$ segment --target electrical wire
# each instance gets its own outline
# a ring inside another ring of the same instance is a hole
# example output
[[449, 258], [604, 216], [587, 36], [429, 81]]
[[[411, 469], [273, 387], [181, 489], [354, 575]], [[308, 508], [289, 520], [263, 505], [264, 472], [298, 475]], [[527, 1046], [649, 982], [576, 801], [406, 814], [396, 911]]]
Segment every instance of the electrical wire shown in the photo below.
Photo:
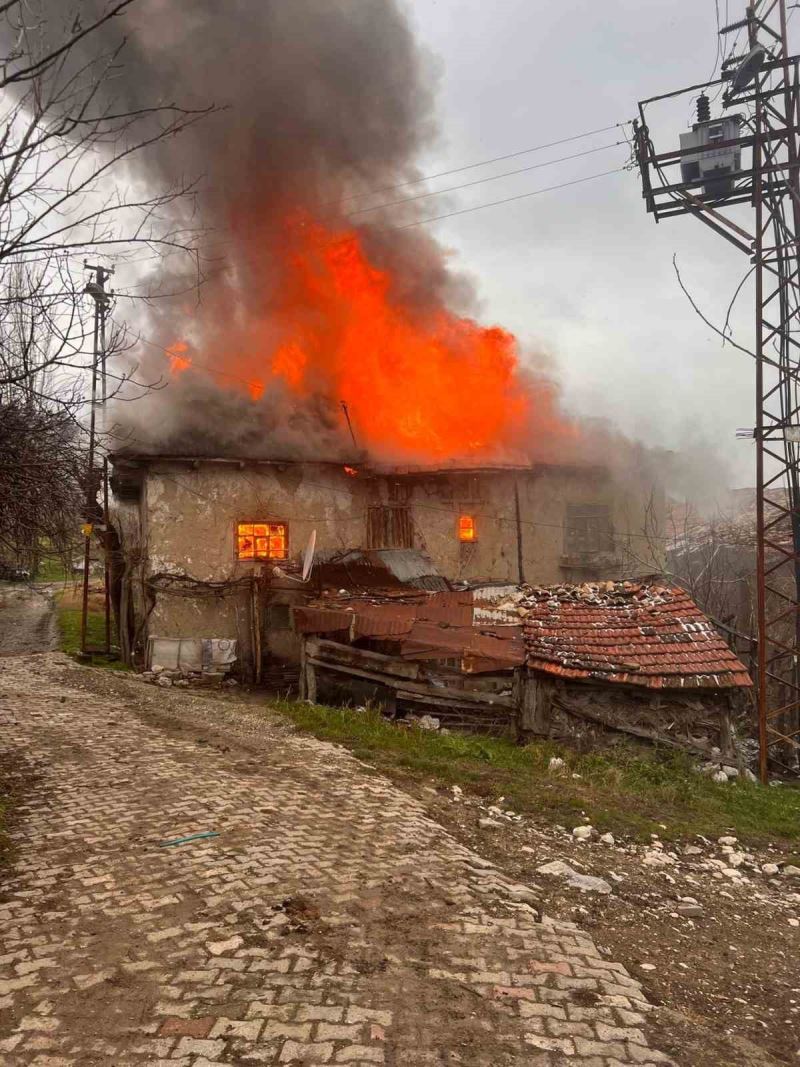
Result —
[[555, 141], [469, 164], [402, 182], [380, 187], [359, 193], [351, 194], [340, 199], [335, 203], [346, 203], [352, 200], [380, 193], [387, 192], [484, 166], [504, 161], [524, 155], [558, 146], [611, 130], [623, 128], [631, 124], [631, 119], [593, 130], [563, 138]]
[[400, 230], [430, 223], [521, 200], [549, 192], [581, 184], [613, 174], [621, 173], [629, 169], [627, 164], [623, 166], [570, 181], [538, 189], [525, 193], [495, 201], [481, 204], [435, 216], [422, 219], [390, 228]]
[[358, 209], [347, 214], [348, 219], [368, 212], [396, 206], [426, 198], [437, 196], [482, 184], [525, 173], [570, 160], [580, 158], [617, 147], [624, 144], [629, 144], [628, 140], [619, 140], [612, 143], [514, 170], [438, 190], [430, 191], [413, 196]]

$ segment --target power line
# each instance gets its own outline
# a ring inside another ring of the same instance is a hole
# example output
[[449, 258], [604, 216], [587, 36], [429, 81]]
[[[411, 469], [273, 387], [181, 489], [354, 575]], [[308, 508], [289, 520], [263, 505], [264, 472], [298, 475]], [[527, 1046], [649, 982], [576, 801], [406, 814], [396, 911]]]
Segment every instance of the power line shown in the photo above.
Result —
[[608, 126], [563, 138], [555, 141], [469, 164], [441, 172], [385, 186], [359, 193], [351, 194], [335, 202], [339, 203], [346, 203], [352, 200], [413, 185], [499, 162], [564, 144], [615, 129], [622, 128], [631, 124], [631, 120], [612, 124]]
[[627, 170], [628, 166], [623, 166], [578, 179], [539, 189], [500, 200], [477, 205], [437, 216], [425, 218], [398, 226], [386, 228], [401, 229], [414, 227], [484, 209], [509, 203], [556, 190], [580, 184], [613, 174], [620, 173]]
[[570, 160], [598, 153], [628, 143], [624, 139], [613, 143], [597, 147], [525, 167], [465, 183], [419, 194], [411, 197], [403, 198], [389, 202], [385, 202], [360, 209], [348, 213], [348, 218], [365, 213], [416, 201], [422, 199], [437, 196], [512, 176], [518, 175]]

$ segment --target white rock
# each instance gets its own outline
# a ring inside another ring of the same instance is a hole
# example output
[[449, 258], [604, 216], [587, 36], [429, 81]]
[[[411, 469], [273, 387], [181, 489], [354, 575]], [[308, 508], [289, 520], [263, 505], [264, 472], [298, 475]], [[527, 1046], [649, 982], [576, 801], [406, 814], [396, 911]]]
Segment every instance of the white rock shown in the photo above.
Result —
[[733, 846], [737, 844], [738, 840], [736, 837], [730, 836], [723, 836], [718, 839], [718, 844], [722, 846]]
[[164, 671], [166, 669], [161, 665], [157, 664], [153, 664], [149, 670], [154, 674], [158, 674]]
[[644, 971], [652, 971], [656, 970], [655, 965], [647, 963], [640, 964], [640, 969]]
[[615, 845], [615, 839], [611, 833], [606, 833], [601, 835], [599, 839], [601, 843], [611, 846]]
[[574, 828], [572, 832], [573, 838], [578, 841], [587, 841], [592, 838], [594, 831], [593, 827], [590, 825], [582, 825]]
[[551, 757], [549, 761], [548, 768], [550, 772], [556, 772], [564, 768], [565, 762], [562, 758], [558, 757]]
[[666, 866], [675, 864], [676, 860], [668, 854], [655, 850], [648, 850], [644, 855], [642, 859], [643, 864], [649, 866]]
[[492, 828], [502, 828], [503, 824], [496, 820], [489, 818], [482, 818], [478, 820], [478, 826], [485, 829]]
[[684, 854], [694, 856], [698, 855], [702, 855], [702, 850], [699, 846], [689, 845], [684, 848]]
[[757, 783], [758, 779], [754, 772], [749, 769], [750, 768], [745, 768], [742, 772], [742, 776], [748, 781], [752, 783]]
[[791, 865], [787, 865], [783, 867], [782, 872], [784, 876], [789, 877], [800, 877], [800, 870], [797, 866]]
[[463, 790], [457, 785], [453, 785], [451, 788], [452, 793], [455, 800], [461, 799], [463, 795]]
[[417, 721], [417, 726], [422, 729], [433, 731], [440, 729], [440, 721], [438, 718], [425, 714]]
[[723, 770], [719, 770], [711, 775], [712, 781], [719, 783], [724, 783], [728, 782], [728, 776]]
[[777, 864], [773, 863], [764, 863], [761, 868], [762, 873], [768, 876], [773, 876], [778, 874], [780, 869]]
[[584, 892], [594, 892], [602, 894], [609, 894], [613, 891], [610, 883], [601, 878], [575, 872], [567, 880], [569, 885]]
[[739, 776], [739, 772], [738, 768], [730, 765], [723, 765], [722, 769], [728, 778], [736, 778]]
[[793, 918], [789, 918], [788, 923], [790, 926], [795, 928], [800, 927], [800, 920]]
[[546, 875], [561, 876], [565, 877], [571, 873], [574, 873], [573, 868], [563, 861], [559, 860], [554, 860], [540, 866], [536, 869], [538, 873]]
[[164, 688], [168, 687], [172, 687], [173, 683], [171, 678], [163, 674], [159, 674], [156, 680], [156, 684]]
[[677, 913], [683, 917], [692, 918], [703, 916], [703, 910], [702, 906], [696, 903], [682, 903], [677, 906]]
[[602, 894], [610, 894], [612, 890], [611, 884], [601, 878], [579, 873], [563, 861], [554, 860], [537, 868], [537, 873], [565, 878], [569, 886], [585, 892], [594, 892]]

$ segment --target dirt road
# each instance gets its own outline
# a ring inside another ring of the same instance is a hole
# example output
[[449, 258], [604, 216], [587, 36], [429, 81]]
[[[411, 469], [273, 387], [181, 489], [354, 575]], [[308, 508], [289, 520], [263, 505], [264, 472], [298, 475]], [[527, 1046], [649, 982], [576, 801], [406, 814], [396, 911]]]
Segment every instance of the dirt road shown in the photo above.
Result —
[[[572, 923], [540, 918], [530, 888], [514, 882], [446, 832], [420, 803], [334, 746], [298, 736], [251, 707], [144, 686], [134, 679], [77, 667], [58, 653], [0, 660], [0, 748], [3, 777], [14, 798], [10, 862], [0, 899], [0, 1057], [9, 1065], [157, 1064], [204, 1067], [233, 1063], [504, 1067], [647, 1065], [669, 1061], [647, 1045], [647, 1005], [638, 984]], [[171, 845], [167, 841], [204, 832], [219, 835]]]
[[56, 647], [56, 628], [52, 595], [47, 587], [34, 587], [23, 584], [2, 582], [0, 586], [0, 654], [48, 651]]

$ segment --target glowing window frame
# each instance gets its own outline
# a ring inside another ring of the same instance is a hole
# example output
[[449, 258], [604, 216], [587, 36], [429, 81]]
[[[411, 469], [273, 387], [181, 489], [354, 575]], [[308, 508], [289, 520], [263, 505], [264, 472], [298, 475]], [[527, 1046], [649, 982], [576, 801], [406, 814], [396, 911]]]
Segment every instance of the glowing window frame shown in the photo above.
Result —
[[472, 544], [477, 542], [477, 529], [474, 515], [470, 514], [460, 514], [457, 523], [457, 534], [459, 542], [463, 544]]
[[[275, 521], [247, 521], [237, 521], [234, 528], [234, 551], [237, 562], [264, 562], [286, 560], [288, 556], [289, 529], [287, 522]], [[248, 552], [242, 544], [249, 537], [252, 542], [252, 552]], [[261, 540], [264, 544], [259, 546]]]

